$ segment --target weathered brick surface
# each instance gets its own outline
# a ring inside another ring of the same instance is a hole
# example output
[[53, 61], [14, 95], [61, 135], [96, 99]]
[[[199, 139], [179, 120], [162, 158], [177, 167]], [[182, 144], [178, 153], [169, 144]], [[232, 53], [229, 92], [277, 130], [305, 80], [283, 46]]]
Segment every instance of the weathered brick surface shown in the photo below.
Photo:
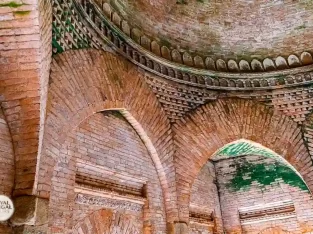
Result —
[[3, 195], [11, 196], [12, 191], [14, 184], [14, 153], [11, 135], [9, 129], [8, 125], [3, 114], [1, 108], [0, 111], [0, 194], [5, 194]]
[[[313, 10], [312, 2], [297, 1], [271, 2], [264, 0], [247, 2], [226, 0], [224, 1], [202, 1], [190, 0], [168, 1], [164, 0], [154, 1], [129, 1], [123, 0], [121, 4], [116, 5], [112, 5], [129, 23], [132, 27], [136, 27], [142, 32], [136, 32], [136, 35], [144, 34], [166, 46], [176, 48], [182, 51], [190, 50], [192, 52], [207, 55], [218, 58], [231, 58], [235, 59], [248, 58], [253, 55], [258, 58], [264, 58], [264, 56], [270, 56], [288, 55], [292, 53], [298, 53], [311, 48], [312, 39], [312, 26], [305, 22], [311, 17]], [[99, 2], [110, 2], [106, 0], [96, 0]]]
[[[165, 233], [166, 228], [164, 202], [161, 185], [155, 168], [152, 160], [142, 141], [130, 124], [128, 124], [126, 120], [119, 116], [110, 115], [105, 116], [106, 112], [94, 114], [81, 123], [75, 131], [68, 137], [60, 150], [61, 152], [53, 175], [50, 202], [50, 208], [49, 225], [52, 232], [63, 233], [72, 228], [73, 224], [78, 223], [92, 212], [98, 210], [98, 206], [79, 205], [74, 203], [74, 190], [76, 169], [75, 168], [75, 160], [79, 159], [92, 164], [104, 167], [113, 171], [115, 173], [125, 173], [139, 178], [147, 182], [147, 195], [148, 203], [144, 208], [144, 217], [140, 219], [149, 225], [154, 233]], [[85, 175], [102, 180], [107, 179], [114, 180], [114, 174], [109, 178], [105, 178], [100, 174], [95, 174], [91, 171], [87, 171]]]
[[94, 212], [87, 217], [83, 220], [75, 225], [73, 229], [73, 233], [76, 234], [84, 233], [85, 234], [92, 234], [113, 233], [141, 233], [140, 229], [142, 228], [142, 220], [138, 217], [134, 216], [130, 214], [121, 214], [118, 212], [113, 212], [107, 209], [103, 209]]
[[[223, 226], [220, 205], [218, 190], [216, 184], [216, 176], [214, 164], [208, 161], [203, 167], [199, 173], [192, 186], [190, 198], [190, 210], [194, 211], [199, 213], [206, 214], [213, 212], [216, 219], [216, 224], [217, 228], [216, 229], [217, 233], [223, 233]], [[205, 232], [208, 227], [199, 225], [198, 226], [194, 226], [198, 227], [193, 230], [190, 227], [190, 233], [196, 233], [196, 231], [200, 231]]]
[[[259, 234], [263, 230], [273, 227], [293, 233], [308, 233], [313, 231], [313, 200], [312, 196], [308, 191], [292, 185], [286, 182], [279, 173], [275, 175], [275, 181], [268, 185], [263, 185], [256, 181], [252, 182], [252, 184], [237, 190], [232, 188], [233, 179], [239, 166], [246, 162], [256, 166], [263, 165], [266, 167], [271, 166], [275, 164], [275, 159], [269, 158], [262, 156], [249, 155], [236, 158], [224, 159], [216, 162], [215, 165], [219, 190], [224, 229], [227, 233], [241, 233]], [[238, 209], [244, 207], [259, 205], [282, 201], [285, 201], [290, 200], [294, 203], [295, 209], [296, 217], [264, 221], [251, 224], [240, 224]], [[251, 175], [252, 171], [245, 171], [247, 178]], [[270, 175], [258, 175], [265, 178]], [[238, 187], [238, 184], [233, 185]]]
[[238, 99], [225, 99], [210, 103], [196, 110], [183, 120], [174, 125], [174, 140], [177, 147], [175, 155], [175, 160], [177, 175], [177, 183], [178, 203], [181, 220], [188, 220], [188, 208], [190, 188], [194, 180], [202, 167], [215, 151], [226, 144], [242, 138], [257, 142], [281, 155], [297, 169], [311, 189], [313, 188], [313, 182], [311, 178], [312, 173], [312, 162], [302, 137], [301, 128], [289, 118], [277, 111], [253, 101]]
[[0, 0], [0, 7], [0, 102], [9, 125], [13, 140], [16, 164], [15, 187], [15, 194], [31, 194], [35, 178], [37, 157], [40, 152], [39, 147], [42, 136], [45, 113], [47, 90], [47, 84], [49, 76], [49, 70], [51, 58], [51, 9], [49, 1], [42, 0], [36, 1], [32, 0], [14, 1]]
[[[14, 175], [15, 171], [14, 164], [14, 153], [11, 135], [9, 129], [8, 125], [1, 109], [0, 110], [0, 193], [1, 195], [5, 195], [11, 197], [14, 185]], [[0, 233], [2, 234], [6, 234], [10, 233], [11, 229], [4, 223], [0, 224]]]
[[168, 120], [154, 95], [145, 83], [143, 75], [138, 72], [136, 67], [127, 62], [123, 59], [109, 53], [92, 50], [80, 50], [78, 51], [70, 51], [56, 56], [52, 63], [51, 83], [49, 89], [49, 96], [47, 108], [47, 118], [45, 128], [44, 144], [40, 164], [40, 168], [37, 177], [38, 180], [36, 194], [42, 197], [49, 197], [49, 193], [51, 188], [51, 180], [55, 164], [58, 160], [62, 152], [61, 149], [67, 136], [82, 122], [90, 116], [97, 112], [109, 109], [125, 109], [138, 121], [145, 132], [147, 137], [154, 145], [156, 152], [149, 152], [157, 169], [158, 174], [163, 190], [167, 214], [169, 222], [177, 219], [175, 177], [173, 161], [173, 143], [171, 137], [172, 134]]

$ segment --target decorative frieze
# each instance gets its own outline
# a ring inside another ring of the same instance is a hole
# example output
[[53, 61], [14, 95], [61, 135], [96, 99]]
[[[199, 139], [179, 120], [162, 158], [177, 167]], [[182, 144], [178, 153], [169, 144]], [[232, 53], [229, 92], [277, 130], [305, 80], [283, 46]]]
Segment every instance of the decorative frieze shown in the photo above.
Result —
[[203, 225], [208, 226], [212, 226], [212, 228], [215, 224], [215, 219], [213, 213], [214, 212], [208, 213], [203, 213], [192, 211], [190, 211], [189, 214], [189, 218], [191, 223], [194, 223]]
[[[234, 73], [213, 71], [190, 67], [173, 62], [157, 56], [132, 40], [120, 28], [115, 25], [92, 0], [68, 0], [67, 3], [59, 4], [59, 6], [65, 5], [70, 6], [71, 12], [79, 18], [77, 22], [85, 27], [85, 33], [88, 34], [94, 48], [107, 48], [108, 45], [138, 66], [143, 68], [147, 71], [155, 74], [166, 79], [196, 87], [207, 88], [218, 90], [270, 90], [285, 87], [291, 87], [310, 84], [312, 83], [312, 66], [308, 66], [304, 67], [272, 72], [260, 73], [242, 73], [239, 75]], [[140, 40], [145, 43], [148, 40]], [[184, 56], [187, 58], [190, 60], [190, 56]], [[57, 15], [60, 10], [54, 13]]]
[[293, 217], [296, 217], [295, 208], [294, 203], [290, 200], [286, 200], [288, 201], [282, 201], [265, 204], [258, 205], [254, 206], [246, 207], [239, 208], [239, 215], [241, 223], [242, 224], [248, 224], [260, 222], [270, 221], [280, 219], [285, 219]]
[[[109, 2], [101, 1], [92, 1], [80, 0], [80, 4], [91, 4], [99, 9], [101, 13], [106, 19], [106, 23], [110, 24], [115, 28], [114, 32], [117, 32], [116, 28], [120, 30], [119, 35], [123, 35], [125, 41], [136, 43], [143, 50], [168, 61], [172, 61], [178, 65], [193, 67], [202, 70], [207, 70], [236, 73], [241, 72], [262, 72], [288, 69], [307, 65], [313, 63], [312, 53], [305, 51], [299, 55], [293, 54], [285, 57], [281, 56], [274, 58], [267, 58], [260, 60], [251, 57], [251, 58], [247, 60], [243, 59], [236, 61], [233, 59], [226, 60], [200, 56], [199, 54], [191, 53], [186, 50], [178, 50], [168, 45], [162, 45], [158, 42], [163, 40], [150, 38], [139, 29], [131, 26], [126, 20], [113, 9]], [[86, 13], [96, 18], [90, 10]], [[179, 45], [174, 47], [179, 48]], [[100, 23], [98, 20], [96, 23]]]
[[141, 212], [142, 210], [143, 204], [134, 203], [129, 201], [117, 200], [111, 198], [95, 196], [79, 193], [76, 195], [75, 202], [78, 204], [96, 206], [108, 208], [116, 210], [129, 210], [135, 212]]

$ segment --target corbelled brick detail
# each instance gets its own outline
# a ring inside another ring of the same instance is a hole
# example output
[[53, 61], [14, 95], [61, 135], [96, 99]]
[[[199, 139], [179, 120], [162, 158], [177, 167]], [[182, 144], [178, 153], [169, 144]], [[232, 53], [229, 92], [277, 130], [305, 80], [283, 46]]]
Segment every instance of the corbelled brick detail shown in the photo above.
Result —
[[67, 136], [71, 132], [82, 122], [90, 116], [97, 112], [112, 109], [127, 110], [136, 121], [140, 124], [140, 128], [144, 129], [151, 142], [156, 150], [158, 158], [152, 157], [157, 168], [158, 174], [163, 190], [167, 214], [169, 222], [177, 219], [175, 177], [173, 159], [173, 147], [172, 134], [169, 122], [158, 101], [145, 82], [142, 74], [138, 72], [136, 67], [121, 58], [109, 53], [92, 50], [80, 50], [76, 51], [69, 51], [55, 57], [52, 63], [51, 83], [49, 89], [49, 96], [47, 110], [47, 118], [45, 128], [44, 144], [40, 164], [40, 168], [37, 179], [38, 180], [36, 194], [42, 197], [49, 197], [52, 175], [54, 166], [60, 155], [60, 150]]
[[176, 147], [175, 158], [178, 200], [178, 204], [180, 213], [180, 219], [188, 222], [188, 205], [190, 198], [190, 190], [193, 182], [200, 170], [206, 162], [214, 153], [217, 150], [226, 144], [242, 138], [257, 142], [281, 155], [294, 166], [303, 177], [310, 189], [313, 189], [312, 170], [312, 162], [302, 137], [301, 128], [289, 118], [276, 111], [269, 107], [250, 100], [234, 99], [224, 99], [210, 103], [198, 109], [185, 118], [174, 125], [174, 139]]
[[49, 70], [51, 58], [51, 7], [49, 1], [41, 0], [37, 1], [33, 0], [14, 1], [2, 0], [0, 2], [0, 95], [0, 101], [11, 131], [15, 152], [16, 167], [15, 184], [15, 195], [26, 194], [32, 193], [36, 170], [37, 156], [40, 151], [40, 143], [42, 139], [45, 111], [47, 91], [47, 85], [49, 77]]

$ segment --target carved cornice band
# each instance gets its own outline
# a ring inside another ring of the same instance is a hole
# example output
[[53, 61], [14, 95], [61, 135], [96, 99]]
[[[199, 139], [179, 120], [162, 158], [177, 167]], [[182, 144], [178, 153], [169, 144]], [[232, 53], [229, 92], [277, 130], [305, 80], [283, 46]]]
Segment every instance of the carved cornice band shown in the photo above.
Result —
[[157, 56], [136, 43], [117, 27], [105, 16], [100, 8], [91, 0], [74, 0], [75, 9], [81, 17], [80, 21], [85, 21], [92, 30], [88, 33], [92, 39], [94, 45], [99, 48], [105, 48], [108, 44], [116, 51], [140, 67], [150, 72], [167, 79], [192, 86], [217, 90], [270, 90], [280, 88], [312, 84], [313, 72], [313, 65], [299, 68], [295, 68], [287, 70], [262, 73], [232, 73], [208, 71], [208, 70], [193, 68], [178, 64]]
[[136, 212], [142, 212], [142, 209], [143, 205], [127, 201], [120, 200], [116, 200], [111, 198], [105, 197], [98, 197], [90, 195], [78, 193], [76, 196], [75, 201], [77, 204], [88, 205], [104, 207], [113, 209], [124, 210], [128, 210]]
[[161, 39], [157, 39], [153, 40], [143, 33], [139, 28], [133, 27], [116, 11], [113, 9], [108, 0], [92, 0], [98, 5], [101, 11], [106, 17], [109, 22], [121, 30], [127, 37], [132, 39], [137, 44], [156, 55], [165, 59], [179, 64], [183, 64], [192, 67], [216, 71], [231, 72], [259, 72], [281, 70], [308, 65], [313, 63], [312, 54], [309, 52], [305, 51], [298, 55], [291, 54], [287, 57], [279, 56], [273, 59], [269, 58], [263, 58], [261, 61], [253, 57], [246, 59], [237, 59], [238, 61], [231, 59], [227, 60], [221, 59], [214, 59], [211, 57], [203, 57], [183, 49], [178, 50], [173, 48], [168, 42]]

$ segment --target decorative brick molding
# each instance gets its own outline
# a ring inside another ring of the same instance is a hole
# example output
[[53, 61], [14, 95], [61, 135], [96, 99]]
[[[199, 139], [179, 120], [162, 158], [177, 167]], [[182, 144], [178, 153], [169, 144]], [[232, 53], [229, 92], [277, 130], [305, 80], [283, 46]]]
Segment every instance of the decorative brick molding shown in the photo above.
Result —
[[[155, 57], [158, 56], [163, 59], [187, 66], [201, 69], [205, 69], [226, 72], [258, 72], [288, 69], [305, 65], [312, 64], [313, 62], [312, 56], [310, 52], [304, 52], [299, 56], [292, 54], [285, 58], [281, 56], [273, 59], [269, 58], [266, 58], [261, 61], [251, 58], [249, 62], [245, 60], [236, 61], [231, 59], [227, 61], [220, 59], [214, 59], [210, 57], [203, 58], [202, 56], [187, 51], [181, 52], [176, 49], [171, 49], [165, 45], [161, 45], [157, 42], [162, 40], [153, 40], [148, 37], [150, 36], [145, 35], [137, 28], [131, 28], [128, 22], [114, 10], [108, 2], [89, 0], [80, 0], [76, 2], [86, 7], [84, 9], [91, 20], [95, 21], [95, 25], [99, 24], [103, 27], [109, 24], [114, 36], [119, 36], [119, 43], [124, 42], [128, 43], [134, 47], [138, 47], [143, 54], [152, 53]], [[81, 26], [83, 28], [87, 26], [80, 25], [80, 28], [77, 24], [65, 23], [65, 27], [55, 27], [55, 37], [56, 49], [60, 47], [60, 52], [72, 47], [76, 48], [82, 46], [89, 46], [93, 40], [92, 37], [88, 38], [89, 35], [80, 35], [74, 31], [79, 31]], [[60, 30], [67, 30], [66, 27], [74, 27], [74, 29], [69, 32], [73, 34], [73, 40], [67, 40], [64, 38], [60, 37]], [[56, 12], [60, 14], [55, 14], [55, 18], [58, 20], [57, 26], [62, 24], [60, 19], [63, 12]], [[86, 37], [81, 43], [80, 37]], [[104, 29], [99, 27], [96, 31]], [[95, 40], [93, 44], [98, 46]], [[103, 20], [103, 25], [100, 24], [101, 20]], [[110, 40], [109, 36], [106, 40]], [[116, 47], [118, 43], [114, 43]]]
[[295, 208], [295, 207], [292, 201], [288, 200], [286, 201], [281, 201], [265, 204], [258, 205], [249, 207], [243, 207], [239, 208], [239, 214], [240, 220], [242, 225], [253, 224], [251, 223], [270, 221], [280, 219], [284, 219], [292, 217], [296, 217]]
[[147, 179], [135, 177], [130, 174], [124, 173], [101, 166], [84, 161], [78, 159], [76, 164], [77, 170], [75, 178], [75, 192], [84, 193], [92, 195], [92, 194], [104, 197], [110, 197], [116, 199], [130, 201], [141, 204], [143, 205], [146, 200], [146, 188]]
[[[312, 83], [312, 78], [310, 73], [312, 66], [300, 68], [290, 69], [283, 71], [249, 74], [235, 74], [220, 72], [208, 71], [177, 64], [159, 57], [148, 51], [130, 39], [126, 37], [125, 33], [111, 22], [107, 18], [99, 7], [91, 0], [70, 0], [60, 4], [56, 1], [56, 7], [54, 13], [57, 19], [57, 13], [64, 11], [73, 13], [69, 16], [73, 19], [72, 25], [84, 25], [83, 33], [88, 36], [90, 43], [93, 41], [93, 48], [102, 49], [107, 50], [107, 44], [132, 62], [148, 71], [166, 79], [196, 87], [207, 88], [219, 90], [265, 90], [286, 87], [292, 87]], [[65, 23], [59, 22], [60, 27], [71, 27]], [[278, 61], [284, 61], [284, 58], [279, 58]], [[70, 34], [75, 33], [71, 29]], [[272, 60], [273, 68], [276, 68]], [[309, 53], [310, 58], [313, 58]], [[223, 60], [226, 69], [226, 64]], [[250, 67], [249, 63], [247, 66]]]
[[291, 232], [284, 230], [283, 230], [280, 228], [270, 227], [272, 228], [266, 228], [266, 229], [261, 231], [259, 234], [292, 234]]
[[[313, 203], [312, 196], [301, 178], [296, 173], [274, 158], [254, 153], [232, 157], [214, 162], [217, 184], [219, 191], [219, 198], [222, 215], [224, 232], [229, 233], [235, 232], [235, 230], [241, 230], [241, 233], [259, 233], [263, 230], [270, 227], [278, 227], [284, 230], [288, 230], [292, 233], [308, 233], [313, 227]], [[199, 175], [194, 183], [198, 183]], [[234, 156], [237, 152], [233, 148]], [[210, 161], [205, 164], [210, 165]]]
[[207, 226], [213, 226], [215, 225], [214, 220], [213, 212], [210, 214], [201, 213], [190, 211], [189, 216], [190, 222], [195, 223], [201, 224]]
[[[98, 35], [88, 23], [93, 20], [93, 16], [87, 23], [88, 16], [81, 18], [80, 15], [84, 14], [84, 10], [80, 8], [80, 2], [71, 1], [60, 2], [56, 0], [54, 3], [54, 32], [55, 40], [61, 40], [64, 50], [68, 49], [83, 48], [86, 43], [93, 48], [108, 50], [108, 43], [114, 48], [119, 45], [124, 48], [115, 50], [146, 70], [145, 78], [147, 82], [157, 96], [167, 114], [173, 123], [183, 117], [186, 112], [190, 111], [207, 102], [223, 96], [235, 97], [254, 98], [261, 101], [269, 102], [299, 122], [303, 121], [307, 113], [312, 109], [313, 103], [309, 101], [310, 93], [312, 89], [310, 86], [312, 77], [311, 66], [281, 71], [260, 73], [238, 74], [205, 71], [204, 73], [196, 69], [185, 67], [181, 69], [166, 63], [163, 64], [164, 60], [155, 62], [153, 58], [147, 58], [147, 53], [140, 54], [138, 50], [133, 48], [129, 54], [123, 52], [128, 45], [129, 40], [124, 41], [117, 38], [124, 33], [118, 28], [108, 29], [109, 36]], [[109, 27], [113, 24], [109, 22], [108, 24], [104, 23], [101, 27]], [[103, 42], [103, 37], [112, 42]], [[110, 20], [104, 15], [104, 20]], [[113, 44], [116, 40], [121, 42]], [[66, 40], [61, 39], [66, 35]], [[100, 24], [96, 23], [95, 27]], [[98, 9], [101, 15], [101, 10]], [[85, 41], [83, 44], [81, 40]], [[136, 59], [134, 58], [136, 52]]]
[[[105, 111], [100, 113], [96, 113], [90, 116], [78, 125], [69, 135], [61, 146], [58, 160], [54, 167], [53, 176], [51, 180], [49, 227], [50, 230], [56, 230], [61, 233], [66, 233], [71, 229], [73, 224], [85, 216], [99, 208], [99, 206], [91, 206], [75, 203], [75, 198], [77, 193], [103, 199], [129, 202], [141, 205], [143, 208], [143, 221], [147, 221], [153, 229], [160, 231], [166, 230], [166, 219], [167, 215], [163, 191], [159, 177], [152, 159], [144, 144], [136, 132], [123, 116], [117, 111]], [[147, 180], [143, 193], [139, 196], [134, 194], [129, 188], [143, 188], [143, 183]], [[113, 183], [114, 188], [123, 188], [127, 187], [127, 191], [110, 191], [110, 187]], [[86, 176], [88, 180], [84, 179], [83, 183], [78, 182], [77, 174]], [[127, 181], [127, 175], [131, 176]]]
[[[121, 58], [109, 53], [91, 50], [80, 50], [78, 51], [69, 51], [55, 57], [52, 67], [49, 102], [45, 135], [43, 158], [41, 161], [40, 174], [45, 175], [38, 178], [37, 194], [44, 197], [49, 196], [50, 187], [53, 170], [53, 166], [59, 157], [61, 147], [68, 134], [72, 131], [83, 121], [90, 116], [97, 112], [108, 110], [118, 110], [125, 109], [140, 123], [140, 128], [145, 130], [146, 134], [157, 151], [150, 154], [153, 157], [159, 156], [153, 159], [159, 174], [159, 178], [163, 187], [165, 199], [169, 203], [165, 206], [172, 211], [167, 212], [173, 219], [176, 215], [177, 211], [175, 207], [176, 201], [176, 197], [175, 178], [172, 154], [173, 154], [170, 124], [155, 96], [151, 93], [142, 76], [131, 64]], [[74, 87], [72, 82], [80, 84]], [[155, 160], [161, 160], [157, 163]], [[135, 128], [139, 128], [136, 124]]]
[[121, 199], [117, 199], [114, 197], [104, 197], [100, 195], [96, 196], [88, 195], [89, 194], [78, 193], [76, 196], [75, 201], [76, 203], [86, 205], [103, 207], [112, 209], [117, 210], [129, 210], [135, 212], [142, 212], [142, 210], [143, 204], [139, 204], [135, 202], [122, 200]]
[[302, 137], [301, 128], [289, 118], [269, 107], [250, 100], [230, 99], [224, 99], [209, 103], [192, 112], [183, 120], [176, 122], [173, 127], [174, 131], [174, 138], [176, 147], [175, 160], [177, 170], [178, 192], [178, 204], [180, 207], [182, 220], [188, 220], [188, 205], [190, 194], [190, 190], [194, 180], [204, 164], [218, 149], [229, 143], [242, 138], [254, 141], [274, 151], [286, 159], [302, 176], [311, 190], [313, 189], [311, 177], [313, 173], [312, 161]]

